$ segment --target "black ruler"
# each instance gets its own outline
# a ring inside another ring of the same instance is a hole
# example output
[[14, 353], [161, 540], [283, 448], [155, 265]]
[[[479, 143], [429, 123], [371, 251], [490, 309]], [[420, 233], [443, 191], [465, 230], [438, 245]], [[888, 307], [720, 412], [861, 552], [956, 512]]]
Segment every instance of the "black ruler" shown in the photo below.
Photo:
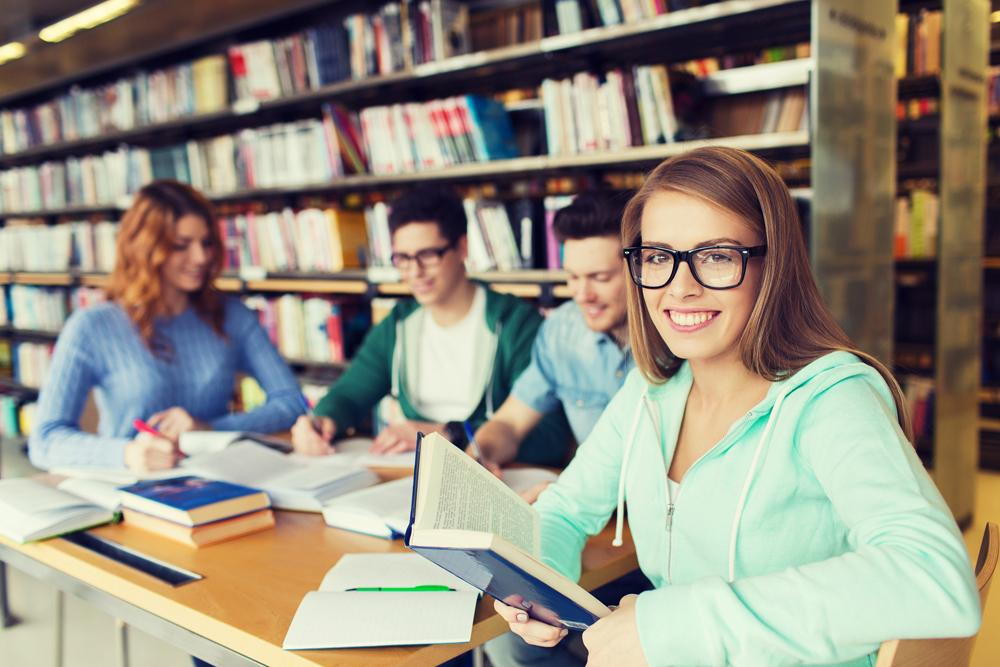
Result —
[[202, 575], [183, 569], [108, 540], [96, 536], [84, 531], [63, 535], [64, 539], [90, 551], [143, 572], [172, 586], [177, 586], [202, 579]]

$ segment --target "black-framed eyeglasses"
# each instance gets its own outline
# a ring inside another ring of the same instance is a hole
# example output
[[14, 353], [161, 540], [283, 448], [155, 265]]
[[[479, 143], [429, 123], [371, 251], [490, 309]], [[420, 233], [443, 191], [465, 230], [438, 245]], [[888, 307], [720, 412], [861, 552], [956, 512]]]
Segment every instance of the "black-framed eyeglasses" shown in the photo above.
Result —
[[652, 289], [662, 288], [671, 282], [675, 277], [679, 264], [686, 261], [695, 280], [704, 287], [711, 289], [730, 289], [740, 286], [744, 280], [748, 258], [766, 255], [767, 245], [748, 247], [725, 245], [709, 246], [680, 251], [654, 245], [640, 245], [624, 248], [623, 253], [629, 268], [630, 275], [634, 283], [643, 288]]
[[417, 265], [422, 268], [431, 268], [440, 264], [442, 258], [445, 253], [454, 248], [455, 243], [449, 243], [446, 245], [435, 248], [428, 248], [422, 249], [413, 254], [394, 252], [390, 255], [391, 262], [399, 271], [404, 271], [409, 268], [412, 262], [416, 261]]

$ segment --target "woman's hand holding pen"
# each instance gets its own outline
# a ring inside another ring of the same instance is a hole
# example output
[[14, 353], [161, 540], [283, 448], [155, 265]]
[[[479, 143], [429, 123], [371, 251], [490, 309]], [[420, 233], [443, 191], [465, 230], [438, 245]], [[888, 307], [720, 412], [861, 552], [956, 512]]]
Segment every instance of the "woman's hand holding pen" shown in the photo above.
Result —
[[314, 456], [330, 455], [334, 450], [330, 443], [336, 432], [336, 423], [328, 417], [315, 416], [307, 414], [299, 417], [291, 429], [293, 451], [296, 453]]
[[407, 420], [388, 425], [376, 436], [370, 449], [371, 453], [384, 455], [393, 454], [414, 450], [416, 446], [416, 439], [418, 431], [427, 434], [434, 432], [443, 432], [444, 425], [439, 423], [412, 421]]
[[126, 444], [124, 452], [124, 462], [127, 468], [135, 472], [143, 473], [158, 470], [168, 469], [174, 467], [181, 455], [175, 444], [168, 439], [161, 436], [152, 435], [147, 432], [140, 432], [135, 439]]
[[161, 436], [177, 444], [181, 434], [192, 430], [211, 430], [211, 426], [193, 417], [185, 410], [179, 407], [173, 407], [153, 414], [147, 421], [150, 426], [158, 431]]

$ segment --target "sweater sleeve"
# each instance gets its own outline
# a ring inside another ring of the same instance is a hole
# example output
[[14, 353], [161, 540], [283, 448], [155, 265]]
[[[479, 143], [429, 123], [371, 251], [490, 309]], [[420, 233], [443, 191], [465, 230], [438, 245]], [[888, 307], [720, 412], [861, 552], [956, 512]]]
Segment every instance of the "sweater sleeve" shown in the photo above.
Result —
[[[641, 593], [637, 605], [637, 621], [642, 648], [651, 665], [682, 664], [784, 664], [840, 662], [870, 654], [885, 639], [967, 636], [976, 632], [980, 623], [979, 600], [964, 544], [949, 510], [898, 427], [891, 407], [867, 380], [857, 377], [839, 382], [813, 399], [800, 416], [796, 445], [848, 529], [848, 551], [833, 558], [729, 582], [718, 576]], [[808, 526], [789, 526], [790, 531], [808, 532]]]
[[389, 393], [391, 386], [391, 360], [395, 341], [396, 309], [368, 332], [349, 367], [314, 408], [314, 414], [332, 418], [337, 425], [338, 431], [357, 425], [368, 415], [379, 400]]
[[124, 466], [124, 448], [130, 439], [122, 437], [104, 437], [84, 432], [80, 429], [79, 420], [89, 393], [100, 381], [101, 366], [92, 341], [100, 338], [99, 319], [86, 310], [75, 313], [69, 318], [58, 339], [49, 372], [40, 394], [36, 424], [29, 439], [29, 458], [35, 466], [44, 469], [59, 467], [108, 467], [115, 468]]
[[255, 378], [266, 394], [266, 403], [249, 412], [227, 414], [210, 421], [214, 430], [248, 431], [263, 433], [272, 433], [288, 429], [303, 411], [300, 388], [287, 364], [282, 359], [252, 312], [240, 303], [234, 302], [228, 304], [228, 315], [233, 322], [229, 328], [233, 344], [237, 349], [239, 369]]

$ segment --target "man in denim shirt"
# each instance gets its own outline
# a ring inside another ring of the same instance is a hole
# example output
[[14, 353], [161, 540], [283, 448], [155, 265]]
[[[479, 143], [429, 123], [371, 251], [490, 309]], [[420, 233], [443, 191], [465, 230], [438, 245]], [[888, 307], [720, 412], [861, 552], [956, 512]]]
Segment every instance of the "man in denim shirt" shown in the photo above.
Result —
[[627, 341], [625, 294], [627, 277], [624, 271], [619, 234], [624, 200], [600, 193], [583, 193], [576, 197], [572, 204], [558, 211], [554, 220], [554, 232], [563, 245], [563, 261], [573, 299], [550, 312], [534, 340], [530, 364], [515, 383], [510, 395], [491, 419], [478, 430], [475, 437], [490, 468], [513, 461], [522, 440], [545, 415], [562, 405], [578, 444], [585, 439], [610, 400], [622, 385], [633, 364]]
[[[498, 474], [500, 465], [514, 460], [521, 441], [545, 414], [562, 406], [578, 443], [586, 438], [634, 365], [628, 346], [626, 316], [626, 280], [620, 241], [620, 226], [624, 201], [601, 193], [582, 193], [567, 207], [555, 214], [554, 231], [563, 245], [563, 261], [573, 299], [548, 314], [535, 339], [530, 362], [499, 409], [474, 435], [488, 467]], [[578, 666], [584, 663], [582, 642], [563, 642], [552, 649], [530, 645], [509, 632], [484, 645], [493, 667], [520, 667], [530, 665]], [[624, 594], [646, 590], [650, 583], [637, 571], [594, 593], [601, 599], [617, 602]], [[543, 484], [523, 495], [532, 503], [547, 484]]]

